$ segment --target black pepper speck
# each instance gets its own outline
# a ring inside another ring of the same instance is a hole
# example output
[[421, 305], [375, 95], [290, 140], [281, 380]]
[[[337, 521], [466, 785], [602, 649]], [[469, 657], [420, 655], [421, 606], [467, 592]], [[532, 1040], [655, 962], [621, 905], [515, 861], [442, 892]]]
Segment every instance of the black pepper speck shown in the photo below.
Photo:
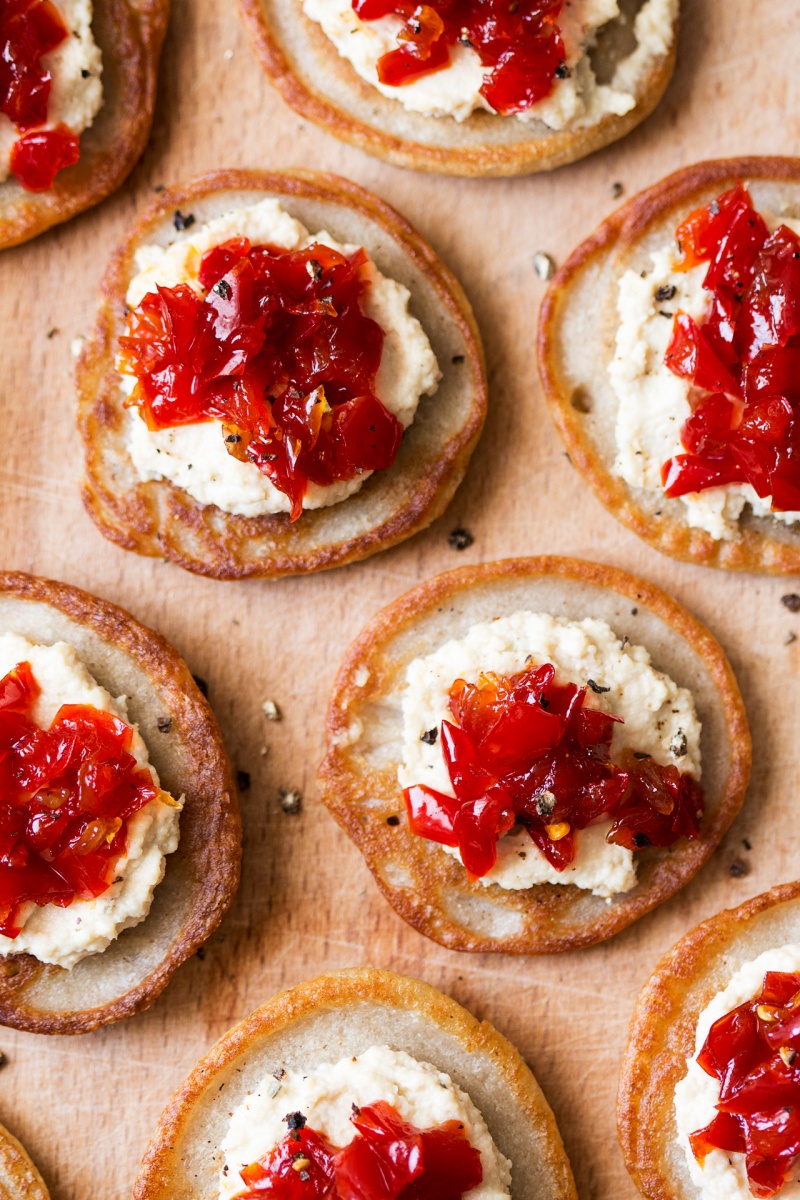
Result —
[[448, 543], [451, 548], [458, 551], [462, 551], [470, 547], [474, 541], [473, 535], [467, 530], [461, 527], [459, 527], [451, 531], [448, 537]]

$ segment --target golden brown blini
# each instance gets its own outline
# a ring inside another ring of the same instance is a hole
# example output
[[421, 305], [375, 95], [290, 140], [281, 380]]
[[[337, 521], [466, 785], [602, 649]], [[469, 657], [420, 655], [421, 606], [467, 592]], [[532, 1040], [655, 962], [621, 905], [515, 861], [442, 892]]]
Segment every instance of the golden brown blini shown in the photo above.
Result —
[[166, 874], [156, 889], [148, 916], [139, 924], [125, 931], [102, 952], [88, 955], [70, 970], [42, 963], [29, 954], [0, 956], [0, 1024], [47, 1034], [83, 1033], [143, 1010], [157, 998], [179, 966], [190, 957], [218, 926], [239, 885], [241, 827], [231, 771], [216, 720], [187, 667], [171, 645], [116, 606], [67, 585], [19, 573], [1, 573], [0, 578], [0, 631], [11, 631], [45, 644], [64, 641], [72, 645], [95, 679], [114, 696], [126, 694], [131, 720], [137, 723], [163, 787], [176, 797], [185, 796], [178, 849], [166, 858]]
[[480, 1022], [450, 998], [424, 983], [385, 971], [356, 969], [319, 976], [275, 997], [223, 1037], [197, 1066], [169, 1103], [147, 1151], [134, 1190], [135, 1200], [217, 1200], [222, 1159], [219, 1150], [234, 1109], [266, 1076], [281, 1069], [299, 1071], [361, 1053], [374, 1045], [388, 1045], [445, 1071], [478, 1107], [499, 1150], [512, 1161], [511, 1200], [577, 1200], [571, 1169], [552, 1113], [537, 1083], [515, 1048], [486, 1021]]
[[0, 1124], [0, 1200], [50, 1200], [50, 1194], [38, 1170], [19, 1141], [6, 1129]]
[[[634, 87], [635, 106], [622, 116], [604, 112], [584, 128], [553, 130], [539, 120], [524, 122], [515, 117], [477, 111], [463, 121], [407, 111], [397, 99], [387, 97], [359, 76], [316, 22], [306, 17], [298, 0], [238, 0], [262, 66], [288, 104], [338, 138], [399, 166], [445, 174], [468, 176], [511, 176], [552, 169], [581, 158], [623, 136], [653, 112], [674, 72], [677, 18], [669, 51], [656, 56]], [[593, 58], [598, 78], [610, 79], [618, 62], [631, 51], [630, 23], [645, 0], [624, 4], [625, 15], [602, 29]]]
[[[469, 304], [458, 282], [421, 237], [386, 203], [346, 180], [311, 172], [276, 173], [229, 171], [213, 173], [163, 193], [141, 218], [114, 254], [103, 281], [97, 327], [84, 348], [77, 366], [79, 424], [86, 452], [85, 504], [104, 536], [139, 554], [163, 556], [189, 570], [218, 578], [273, 577], [323, 570], [369, 556], [418, 532], [443, 512], [462, 479], [483, 424], [486, 407], [486, 385], [482, 346]], [[125, 407], [113, 356], [126, 314], [125, 295], [134, 270], [134, 252], [143, 243], [167, 244], [175, 238], [174, 215], [179, 208], [202, 222], [269, 197], [276, 197], [284, 208], [314, 233], [324, 229], [340, 241], [363, 245], [379, 269], [410, 289], [412, 308], [429, 338], [443, 374], [436, 394], [422, 399], [392, 466], [371, 476], [356, 494], [326, 508], [306, 510], [294, 524], [286, 514], [243, 517], [202, 503], [166, 480], [140, 481], [125, 444]]]
[[92, 125], [80, 136], [80, 161], [60, 172], [48, 192], [28, 192], [12, 177], [0, 184], [0, 249], [24, 242], [102, 201], [120, 186], [144, 151], [149, 136], [155, 104], [158, 64], [169, 16], [169, 0], [94, 0], [92, 31], [103, 57], [103, 104]]
[[629, 269], [644, 271], [650, 266], [650, 253], [672, 243], [679, 223], [696, 207], [709, 203], [740, 180], [748, 184], [756, 209], [800, 218], [800, 158], [743, 158], [704, 162], [678, 172], [636, 196], [615, 212], [572, 254], [553, 279], [541, 309], [538, 344], [541, 378], [554, 420], [565, 441], [573, 465], [584, 475], [601, 501], [616, 518], [657, 549], [674, 557], [726, 569], [795, 574], [800, 570], [800, 528], [748, 513], [739, 518], [739, 528], [733, 538], [719, 540], [687, 523], [682, 501], [666, 497], [661, 490], [634, 488], [612, 470], [616, 454], [615, 429], [618, 401], [608, 376], [617, 325], [617, 285], [622, 274]]
[[[324, 802], [361, 850], [382, 892], [403, 918], [425, 935], [453, 949], [531, 954], [568, 951], [607, 939], [677, 892], [706, 862], [741, 806], [749, 777], [751, 749], [747, 720], [739, 689], [723, 650], [709, 632], [676, 601], [651, 584], [605, 565], [558, 557], [498, 561], [452, 571], [420, 585], [377, 614], [349, 650], [335, 684], [328, 711], [327, 752], [320, 774]], [[470, 882], [462, 865], [444, 853], [441, 846], [409, 831], [397, 772], [402, 756], [402, 702], [408, 663], [461, 636], [473, 625], [522, 611], [544, 613], [574, 621], [590, 616], [606, 622], [616, 634], [648, 649], [654, 666], [691, 691], [702, 727], [701, 748], [705, 811], [697, 840], [681, 840], [670, 849], [647, 848], [638, 852], [638, 884], [608, 900], [572, 885], [543, 883], [520, 891]]]
[[664, 957], [637, 1000], [621, 1069], [618, 1102], [618, 1130], [625, 1163], [642, 1195], [649, 1200], [698, 1200], [701, 1192], [690, 1178], [683, 1148], [676, 1141], [674, 1089], [686, 1073], [686, 1060], [694, 1055], [698, 1018], [716, 994], [724, 988], [738, 969], [767, 950], [800, 941], [800, 882], [776, 887], [734, 909], [724, 911], [708, 919], [687, 934]]

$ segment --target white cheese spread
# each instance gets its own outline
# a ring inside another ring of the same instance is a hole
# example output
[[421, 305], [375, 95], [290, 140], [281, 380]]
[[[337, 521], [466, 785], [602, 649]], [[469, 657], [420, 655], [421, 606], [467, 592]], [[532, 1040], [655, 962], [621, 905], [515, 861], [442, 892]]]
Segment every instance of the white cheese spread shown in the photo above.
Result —
[[[141, 922], [149, 912], [154, 890], [164, 877], [165, 857], [177, 848], [179, 811], [157, 799], [148, 803], [128, 820], [127, 850], [117, 864], [117, 881], [101, 896], [93, 900], [76, 899], [68, 906], [26, 904], [21, 917], [23, 928], [15, 940], [0, 936], [0, 955], [29, 953], [42, 962], [70, 968], [86, 956], [102, 951], [125, 929]], [[41, 690], [30, 715], [40, 728], [49, 728], [62, 704], [89, 705], [128, 721], [125, 696], [114, 699], [93, 678], [71, 645], [61, 642], [51, 645], [40, 645], [12, 632], [0, 635], [0, 679], [21, 662], [27, 661]], [[159, 783], [156, 771], [150, 763], [146, 746], [134, 725], [131, 751], [139, 767], [149, 770], [155, 784]]]
[[[167, 479], [199, 501], [245, 517], [291, 511], [291, 501], [252, 463], [239, 461], [225, 450], [221, 422], [212, 421], [151, 432], [135, 406], [129, 410], [128, 449], [137, 472], [142, 480]], [[196, 277], [203, 252], [235, 236], [247, 236], [253, 245], [268, 244], [296, 250], [318, 242], [350, 254], [358, 247], [336, 243], [325, 231], [314, 235], [284, 210], [276, 199], [265, 199], [252, 206], [243, 207], [210, 222], [192, 227], [191, 231], [165, 248], [144, 244], [136, 253], [138, 272], [128, 287], [127, 302], [132, 309], [157, 286], [173, 287], [182, 282], [202, 291]], [[370, 262], [371, 284], [362, 300], [363, 312], [382, 327], [385, 337], [374, 393], [406, 429], [412, 423], [421, 395], [434, 393], [442, 376], [429, 341], [419, 321], [408, 312], [410, 293], [402, 284], [384, 275]], [[353, 479], [322, 486], [310, 482], [302, 505], [307, 510], [337, 503], [358, 491], [371, 472], [363, 472]], [[130, 376], [122, 376], [122, 387], [129, 395], [136, 381]]]
[[[673, 266], [677, 252], [675, 244], [652, 253], [652, 266], [643, 276], [630, 269], [619, 280], [615, 354], [608, 371], [617, 400], [615, 472], [632, 486], [662, 493], [661, 466], [672, 457], [685, 452], [680, 436], [681, 427], [691, 413], [693, 389], [690, 382], [671, 373], [663, 358], [673, 332], [673, 315], [683, 311], [701, 324], [709, 311], [712, 295], [701, 286], [708, 268], [704, 263], [687, 272], [676, 271]], [[737, 522], [747, 504], [757, 517], [769, 516], [786, 524], [800, 520], [800, 512], [772, 512], [769, 498], [761, 499], [749, 484], [731, 484], [680, 497], [688, 525], [707, 531], [714, 539], [730, 539], [737, 531]], [[772, 231], [782, 223], [800, 233], [800, 222], [764, 215]], [[659, 300], [657, 294], [670, 296], [670, 300]]]
[[[101, 81], [102, 65], [101, 52], [93, 37], [91, 28], [92, 6], [91, 0], [55, 0], [56, 6], [70, 35], [41, 61], [53, 78], [49, 97], [47, 125], [41, 128], [51, 128], [64, 123], [73, 133], [80, 134], [92, 124], [103, 102], [103, 90]], [[0, 184], [9, 177], [11, 152], [21, 133], [5, 114], [0, 113]]]
[[[523, 121], [540, 120], [553, 129], [576, 129], [595, 124], [607, 114], [623, 115], [636, 106], [636, 89], [655, 61], [670, 52], [679, 0], [645, 0], [634, 22], [635, 50], [619, 63], [610, 84], [598, 84], [589, 57], [599, 28], [620, 16], [618, 0], [566, 0], [559, 22], [564, 42], [567, 77], [556, 80], [551, 94], [516, 116]], [[484, 67], [476, 50], [460, 44], [451, 48], [449, 66], [396, 87], [380, 83], [377, 70], [378, 59], [398, 46], [397, 35], [404, 22], [394, 14], [374, 21], [362, 21], [353, 11], [351, 0], [302, 0], [305, 15], [320, 25], [339, 53], [350, 62], [358, 74], [385, 96], [398, 100], [407, 110], [437, 117], [449, 115], [461, 122], [477, 109], [495, 111], [480, 93], [489, 69]]]
[[[625, 747], [649, 754], [661, 765], [672, 764], [700, 779], [700, 726], [691, 692], [652, 667], [649, 651], [626, 640], [622, 642], [605, 622], [591, 618], [575, 622], [540, 613], [523, 611], [493, 621], [474, 625], [462, 639], [448, 641], [432, 654], [412, 661], [407, 668], [403, 706], [404, 736], [403, 761], [397, 773], [402, 788], [422, 783], [447, 795], [454, 796], [439, 738], [431, 746], [422, 740], [422, 734], [449, 718], [448, 693], [459, 677], [474, 683], [483, 671], [509, 676], [524, 669], [529, 659], [536, 664], [550, 662], [556, 669], [556, 682], [586, 686], [589, 679], [608, 690], [600, 695], [588, 690], [586, 704], [622, 717], [625, 724], [615, 724], [611, 752], [615, 759]], [[569, 883], [607, 898], [636, 887], [636, 868], [632, 851], [605, 841], [611, 823], [605, 820], [576, 833], [576, 856], [571, 866], [559, 873], [544, 857], [526, 831], [517, 827], [498, 841], [498, 861], [480, 882], [520, 890], [542, 883]], [[457, 850], [443, 847], [445, 852], [457, 855]]]
[[235, 1110], [221, 1148], [225, 1160], [220, 1179], [220, 1199], [227, 1200], [242, 1191], [241, 1168], [264, 1158], [287, 1135], [286, 1114], [301, 1111], [309, 1126], [340, 1148], [350, 1143], [357, 1132], [350, 1119], [353, 1104], [360, 1107], [382, 1100], [393, 1106], [403, 1119], [423, 1130], [453, 1119], [463, 1123], [470, 1144], [480, 1152], [483, 1177], [481, 1184], [465, 1194], [465, 1200], [501, 1200], [510, 1194], [511, 1164], [498, 1150], [482, 1116], [468, 1095], [455, 1085], [449, 1076], [427, 1063], [418, 1061], [405, 1052], [378, 1045], [355, 1057], [317, 1066], [309, 1072], [284, 1071], [279, 1080], [271, 1074]]
[[[720, 1084], [700, 1067], [696, 1060], [711, 1027], [717, 1020], [742, 1004], [753, 999], [760, 993], [766, 971], [800, 972], [800, 943], [766, 951], [737, 970], [726, 987], [714, 997], [698, 1018], [694, 1057], [687, 1060], [687, 1073], [675, 1088], [674, 1105], [679, 1144], [685, 1153], [691, 1179], [700, 1191], [702, 1200], [753, 1200], [747, 1179], [744, 1155], [715, 1149], [708, 1154], [701, 1166], [690, 1149], [689, 1135], [706, 1127], [716, 1115], [715, 1105], [719, 1098]], [[796, 1168], [779, 1195], [781, 1200], [800, 1200], [800, 1168]]]

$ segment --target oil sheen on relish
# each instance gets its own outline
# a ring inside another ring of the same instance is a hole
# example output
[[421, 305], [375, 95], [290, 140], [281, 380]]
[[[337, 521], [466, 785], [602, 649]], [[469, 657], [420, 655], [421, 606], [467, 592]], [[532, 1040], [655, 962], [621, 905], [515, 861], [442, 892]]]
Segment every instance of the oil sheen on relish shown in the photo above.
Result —
[[564, 44], [558, 22], [565, 0], [465, 0], [433, 0], [428, 4], [405, 3], [400, 0], [352, 0], [352, 7], [359, 19], [369, 22], [391, 15], [403, 18], [397, 37], [398, 46], [378, 59], [378, 79], [387, 86], [400, 86], [427, 74], [449, 67], [452, 48], [457, 44], [473, 47], [486, 71], [480, 93], [498, 114], [522, 113], [551, 93], [558, 78], [566, 75]]
[[749, 1188], [754, 1197], [765, 1198], [779, 1193], [800, 1156], [800, 973], [766, 972], [760, 994], [715, 1021], [696, 1060], [705, 1072], [720, 1083], [720, 1095], [716, 1104], [717, 1114], [707, 1127], [692, 1134], [689, 1139], [694, 1156], [702, 1163], [713, 1149], [744, 1154]]
[[680, 271], [709, 263], [702, 286], [711, 293], [711, 308], [700, 326], [687, 313], [677, 312], [665, 360], [670, 371], [694, 385], [693, 411], [680, 432], [685, 451], [662, 465], [662, 481], [667, 495], [674, 497], [730, 484], [750, 484], [761, 499], [770, 497], [773, 511], [800, 511], [800, 238], [784, 224], [771, 235], [764, 220], [754, 208], [747, 190], [740, 182], [714, 202], [692, 213], [675, 233], [681, 250]]
[[483, 1180], [480, 1152], [469, 1143], [463, 1123], [453, 1120], [422, 1131], [400, 1117], [396, 1109], [382, 1100], [353, 1110], [351, 1120], [357, 1132], [351, 1143], [341, 1149], [331, 1144], [322, 1134], [308, 1127], [302, 1113], [287, 1114], [288, 1133], [265, 1158], [242, 1169], [240, 1173], [246, 1189], [237, 1195], [237, 1200], [248, 1200], [267, 1195], [276, 1200], [458, 1200]]
[[10, 156], [10, 172], [25, 189], [36, 192], [49, 190], [58, 172], [79, 160], [79, 139], [65, 124], [48, 129], [39, 127], [46, 125], [52, 81], [51, 72], [42, 63], [42, 58], [63, 43], [69, 34], [57, 8], [50, 0], [3, 0], [0, 4], [0, 111], [10, 119], [19, 131]]
[[126, 851], [128, 819], [162, 793], [147, 770], [138, 767], [131, 750], [133, 729], [116, 715], [85, 705], [62, 705], [49, 729], [42, 729], [33, 722], [30, 712], [41, 691], [28, 662], [21, 662], [0, 681], [0, 934], [11, 939], [20, 933], [19, 917], [25, 904], [68, 906], [76, 899], [93, 899], [105, 893], [114, 881], [117, 862]]
[[455, 799], [421, 784], [405, 789], [404, 796], [412, 832], [458, 850], [468, 874], [475, 879], [487, 875], [497, 860], [497, 841], [514, 826], [523, 826], [548, 862], [561, 872], [576, 858], [576, 832], [605, 818], [613, 821], [606, 840], [633, 850], [651, 846], [669, 847], [681, 838], [696, 838], [703, 809], [702, 787], [673, 765], [661, 766], [650, 757], [625, 750], [618, 765], [609, 760], [613, 728], [622, 718], [585, 706], [586, 688], [555, 682], [555, 667], [546, 663], [507, 677], [483, 673], [474, 685], [458, 679], [449, 692], [450, 720], [443, 720], [439, 736]]
[[384, 333], [378, 324], [363, 313], [360, 302], [370, 284], [367, 256], [362, 248], [348, 255], [319, 243], [294, 251], [266, 245], [252, 246], [248, 239], [239, 236], [209, 250], [202, 257], [198, 277], [204, 296], [185, 283], [148, 293], [129, 316], [127, 334], [120, 339], [118, 366], [138, 380], [131, 398], [152, 430], [214, 420], [221, 421], [225, 449], [237, 459], [254, 464], [291, 502], [292, 521], [300, 516], [309, 481], [324, 486], [392, 465], [403, 435], [403, 426], [375, 395], [375, 378], [381, 361]]

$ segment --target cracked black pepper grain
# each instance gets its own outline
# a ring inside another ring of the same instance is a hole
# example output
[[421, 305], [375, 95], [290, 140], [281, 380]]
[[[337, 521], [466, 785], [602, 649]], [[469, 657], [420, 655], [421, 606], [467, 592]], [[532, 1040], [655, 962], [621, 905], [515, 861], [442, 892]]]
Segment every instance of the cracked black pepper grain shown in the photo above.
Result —
[[474, 537], [469, 531], [462, 527], [458, 527], [452, 530], [448, 537], [448, 543], [451, 548], [457, 551], [462, 551], [470, 547], [474, 541]]

